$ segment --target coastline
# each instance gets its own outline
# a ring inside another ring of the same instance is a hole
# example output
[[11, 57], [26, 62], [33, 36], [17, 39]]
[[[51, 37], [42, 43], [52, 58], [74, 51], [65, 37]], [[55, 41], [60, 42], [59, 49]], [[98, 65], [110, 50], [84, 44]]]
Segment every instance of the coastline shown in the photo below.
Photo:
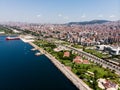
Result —
[[71, 71], [68, 69], [67, 68], [67, 67], [62, 64], [56, 59], [54, 58], [56, 57], [54, 57], [50, 54], [38, 46], [31, 42], [28, 42], [29, 44], [38, 50], [47, 57], [48, 57], [53, 64], [66, 76], [79, 90], [93, 90], [88, 86], [80, 79]]

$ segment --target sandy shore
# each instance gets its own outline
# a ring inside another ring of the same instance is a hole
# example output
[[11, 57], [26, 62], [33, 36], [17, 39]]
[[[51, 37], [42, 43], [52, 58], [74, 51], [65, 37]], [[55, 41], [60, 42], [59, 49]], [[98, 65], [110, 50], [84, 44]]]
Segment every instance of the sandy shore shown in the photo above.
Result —
[[41, 53], [46, 55], [57, 68], [70, 80], [79, 90], [92, 90], [92, 89], [88, 87], [90, 86], [88, 86], [80, 79], [71, 71], [68, 69], [67, 68], [67, 67], [62, 64], [56, 59], [54, 58], [56, 57], [54, 57], [50, 54], [44, 50], [33, 43], [31, 42], [28, 43], [40, 51]]

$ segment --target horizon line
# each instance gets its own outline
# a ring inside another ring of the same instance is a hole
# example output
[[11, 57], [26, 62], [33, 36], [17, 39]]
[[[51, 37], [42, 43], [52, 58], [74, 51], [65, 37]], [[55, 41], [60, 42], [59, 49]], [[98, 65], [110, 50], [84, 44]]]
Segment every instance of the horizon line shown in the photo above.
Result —
[[90, 20], [86, 20], [82, 21], [84, 20], [80, 21], [71, 21], [63, 23], [60, 23], [56, 22], [58, 23], [46, 22], [45, 23], [39, 22], [29, 22], [25, 21], [27, 22], [21, 21], [0, 21], [0, 25], [2, 23], [21, 23], [34, 24], [67, 24], [71, 22], [86, 22], [95, 21], [104, 20], [110, 22], [112, 22], [119, 21], [120, 19], [116, 20], [112, 20], [102, 19], [94, 19]]

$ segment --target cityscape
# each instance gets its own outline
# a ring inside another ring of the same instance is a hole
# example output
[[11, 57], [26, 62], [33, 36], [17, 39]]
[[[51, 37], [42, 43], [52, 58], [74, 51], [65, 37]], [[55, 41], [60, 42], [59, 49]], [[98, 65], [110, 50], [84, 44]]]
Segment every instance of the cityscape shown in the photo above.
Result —
[[[1, 73], [0, 78], [0, 90], [51, 90], [112, 90], [120, 90], [120, 12], [119, 14], [120, 9], [119, 0], [114, 0], [108, 1], [103, 0], [99, 1], [95, 0], [87, 1], [89, 0], [80, 1], [74, 0], [52, 0], [39, 0], [41, 1], [36, 0], [24, 1], [12, 0], [11, 2], [8, 0], [0, 0], [0, 8], [1, 12], [0, 19], [0, 70]], [[9, 8], [5, 6], [12, 6]]]

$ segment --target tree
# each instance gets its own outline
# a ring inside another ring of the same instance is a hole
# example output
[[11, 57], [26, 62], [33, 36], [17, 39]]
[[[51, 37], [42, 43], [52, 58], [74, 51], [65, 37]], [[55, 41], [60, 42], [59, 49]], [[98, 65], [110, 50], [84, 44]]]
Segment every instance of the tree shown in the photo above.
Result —
[[85, 78], [84, 74], [80, 74], [80, 79], [84, 79]]
[[87, 66], [86, 69], [87, 70], [91, 67], [89, 66]]
[[83, 46], [83, 50], [84, 52], [86, 47], [84, 46]]
[[79, 70], [77, 70], [76, 74], [79, 75], [81, 74], [81, 71]]
[[71, 68], [74, 68], [75, 64], [75, 63], [74, 61]]
[[112, 70], [112, 73], [115, 73], [115, 70]]
[[108, 79], [108, 74], [107, 76], [106, 74], [102, 77], [106, 79], [107, 77]]
[[98, 82], [97, 84], [98, 75], [98, 71], [96, 70], [92, 73], [94, 73], [93, 82], [93, 89], [96, 90], [97, 90]]

